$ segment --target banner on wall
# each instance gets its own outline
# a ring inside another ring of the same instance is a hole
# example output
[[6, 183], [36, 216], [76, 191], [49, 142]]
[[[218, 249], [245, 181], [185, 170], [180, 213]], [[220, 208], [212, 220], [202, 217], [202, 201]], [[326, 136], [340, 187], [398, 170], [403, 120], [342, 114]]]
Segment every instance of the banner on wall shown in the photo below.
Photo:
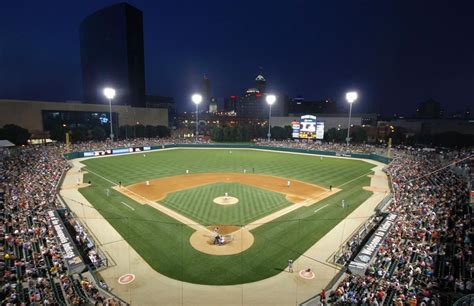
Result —
[[388, 233], [394, 224], [397, 218], [397, 214], [389, 213], [362, 248], [354, 259], [349, 265], [349, 270], [353, 273], [359, 275], [365, 275], [366, 270], [374, 258], [385, 239]]
[[136, 152], [147, 151], [151, 150], [151, 146], [144, 146], [142, 147], [121, 148], [119, 148], [110, 150], [109, 148], [108, 150], [90, 151], [84, 152], [84, 157], [90, 157], [107, 155], [118, 154], [131, 153]]

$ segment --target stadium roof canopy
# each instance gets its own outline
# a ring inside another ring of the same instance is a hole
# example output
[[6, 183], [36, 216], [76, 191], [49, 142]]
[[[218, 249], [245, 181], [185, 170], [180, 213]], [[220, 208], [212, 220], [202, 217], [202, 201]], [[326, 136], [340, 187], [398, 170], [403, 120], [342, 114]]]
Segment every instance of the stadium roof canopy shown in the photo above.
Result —
[[16, 146], [11, 142], [7, 140], [0, 140], [0, 148], [4, 148], [13, 147]]

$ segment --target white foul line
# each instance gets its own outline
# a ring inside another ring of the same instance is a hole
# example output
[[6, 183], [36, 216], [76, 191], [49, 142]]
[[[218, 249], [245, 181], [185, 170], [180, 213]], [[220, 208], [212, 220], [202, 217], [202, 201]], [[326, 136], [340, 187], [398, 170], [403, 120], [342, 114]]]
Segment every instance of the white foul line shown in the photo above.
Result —
[[315, 213], [329, 205], [330, 204], [327, 204], [315, 210], [314, 213]]
[[124, 202], [120, 202], [132, 210], [135, 211], [135, 209]]

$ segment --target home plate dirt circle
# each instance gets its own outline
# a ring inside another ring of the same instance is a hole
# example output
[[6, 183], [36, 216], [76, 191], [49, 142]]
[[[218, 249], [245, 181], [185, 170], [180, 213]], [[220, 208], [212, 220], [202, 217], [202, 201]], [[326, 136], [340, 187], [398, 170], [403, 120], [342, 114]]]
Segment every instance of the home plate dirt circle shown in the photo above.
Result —
[[126, 274], [118, 278], [118, 283], [123, 285], [128, 284], [134, 281], [135, 279], [135, 275], [133, 274]]
[[220, 205], [230, 205], [237, 204], [239, 201], [239, 199], [235, 197], [229, 196], [222, 196], [214, 199], [213, 202]]
[[299, 276], [305, 279], [314, 279], [315, 277], [315, 273], [310, 269], [304, 269], [306, 270], [302, 270], [299, 272]]
[[[251, 247], [254, 242], [254, 236], [244, 227], [224, 225], [213, 225], [194, 232], [190, 238], [190, 244], [197, 250], [205, 254], [221, 256], [226, 255], [231, 255], [240, 253]], [[222, 245], [214, 244], [214, 237], [216, 232], [220, 235], [224, 237], [224, 242]]]

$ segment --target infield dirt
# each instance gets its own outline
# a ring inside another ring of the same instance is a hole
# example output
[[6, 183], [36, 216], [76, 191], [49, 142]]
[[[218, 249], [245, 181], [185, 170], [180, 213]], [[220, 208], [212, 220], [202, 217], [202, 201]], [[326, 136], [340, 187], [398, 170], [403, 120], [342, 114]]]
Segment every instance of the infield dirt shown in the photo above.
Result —
[[[331, 195], [337, 190], [333, 187], [333, 192], [329, 192], [329, 190], [319, 186], [300, 181], [284, 178], [266, 175], [254, 174], [230, 173], [207, 173], [203, 174], [190, 174], [161, 178], [148, 181], [149, 185], [144, 182], [130, 185], [125, 188], [121, 188], [115, 187], [115, 189], [124, 194], [143, 204], [148, 204], [148, 201], [158, 201], [164, 199], [168, 194], [209, 184], [220, 183], [239, 183], [260, 188], [267, 190], [284, 194], [287, 200], [293, 203], [310, 200], [319, 201]], [[290, 180], [290, 185], [287, 184]]]
[[[190, 244], [198, 251], [211, 255], [230, 255], [237, 254], [246, 250], [251, 247], [254, 241], [254, 237], [245, 227], [241, 227], [225, 225], [217, 225], [213, 226], [208, 226], [206, 230], [198, 230], [193, 233], [190, 238]], [[225, 243], [222, 245], [213, 244], [213, 230], [218, 227], [218, 235], [224, 235], [225, 239]]]

